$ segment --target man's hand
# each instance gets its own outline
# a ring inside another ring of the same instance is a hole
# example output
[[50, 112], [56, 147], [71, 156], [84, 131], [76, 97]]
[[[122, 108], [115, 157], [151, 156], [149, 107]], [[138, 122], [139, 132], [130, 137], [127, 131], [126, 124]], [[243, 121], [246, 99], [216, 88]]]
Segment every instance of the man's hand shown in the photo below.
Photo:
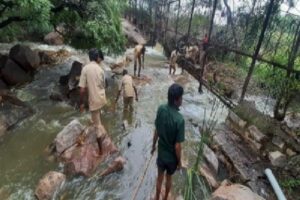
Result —
[[84, 106], [84, 104], [81, 104], [80, 107], [80, 112], [83, 113], [85, 109]]
[[154, 152], [155, 152], [156, 148], [157, 147], [152, 147], [151, 154], [152, 156]]

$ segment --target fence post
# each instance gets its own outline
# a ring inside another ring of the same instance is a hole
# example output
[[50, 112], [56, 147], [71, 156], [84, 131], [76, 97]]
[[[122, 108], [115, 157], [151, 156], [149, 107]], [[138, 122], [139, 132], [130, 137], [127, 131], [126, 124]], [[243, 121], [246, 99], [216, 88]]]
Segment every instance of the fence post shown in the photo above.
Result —
[[245, 96], [247, 89], [249, 83], [255, 66], [256, 60], [260, 50], [262, 42], [263, 42], [265, 32], [269, 23], [269, 21], [274, 4], [274, 1], [276, 0], [270, 0], [270, 1], [269, 5], [267, 9], [267, 13], [265, 18], [263, 24], [262, 30], [260, 35], [259, 40], [256, 47], [255, 52], [253, 55], [252, 59], [252, 63], [251, 64], [246, 78], [242, 89], [242, 93], [239, 102], [242, 102]]

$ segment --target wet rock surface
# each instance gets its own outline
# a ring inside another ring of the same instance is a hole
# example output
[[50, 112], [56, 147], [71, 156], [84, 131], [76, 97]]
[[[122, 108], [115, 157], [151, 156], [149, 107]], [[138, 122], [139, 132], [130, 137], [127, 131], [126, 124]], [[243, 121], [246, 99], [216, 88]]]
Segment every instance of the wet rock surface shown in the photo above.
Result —
[[11, 48], [10, 52], [9, 53], [9, 57], [13, 60], [27, 72], [36, 70], [39, 67], [40, 63], [40, 58], [37, 52], [31, 50], [28, 46], [20, 45], [18, 44]]
[[64, 43], [64, 39], [61, 34], [60, 34], [57, 32], [51, 32], [47, 34], [44, 38], [45, 43], [46, 43], [50, 45], [63, 45]]
[[84, 129], [84, 128], [80, 123], [78, 120], [73, 120], [60, 132], [58, 134], [54, 140], [55, 147], [56, 151], [59, 155], [63, 153], [64, 151], [72, 146], [77, 143], [77, 138], [83, 133]]
[[202, 176], [205, 177], [205, 178], [210, 186], [214, 189], [218, 188], [219, 186], [219, 182], [217, 180], [216, 176], [209, 167], [204, 164], [199, 167], [199, 171]]
[[12, 86], [21, 85], [29, 82], [32, 80], [32, 76], [28, 73], [22, 68], [14, 61], [12, 59], [8, 58], [5, 63], [4, 67], [1, 70], [2, 77], [5, 81], [7, 83]]
[[229, 128], [224, 125], [222, 125], [216, 129], [214, 136], [214, 140], [224, 154], [228, 157], [234, 168], [240, 176], [242, 182], [247, 182], [247, 185], [255, 192], [261, 195], [267, 199], [272, 199], [273, 193], [270, 187], [261, 177], [264, 177], [264, 169], [268, 166], [260, 159], [258, 154], [251, 149], [248, 144], [235, 134]]
[[[93, 126], [83, 127], [78, 121], [74, 120], [63, 129], [58, 135], [55, 140], [56, 148], [56, 154], [61, 161], [65, 164], [64, 170], [66, 174], [71, 176], [76, 175], [82, 175], [88, 177], [92, 175], [100, 164], [110, 157], [114, 154], [118, 152], [118, 150], [111, 140], [109, 136], [105, 135], [102, 139], [101, 146], [101, 154], [99, 154], [99, 147], [97, 141], [96, 130]], [[114, 159], [107, 169], [102, 172], [101, 175], [107, 175], [114, 172], [122, 170], [125, 163], [125, 160], [121, 157]]]
[[35, 196], [36, 196], [38, 200], [51, 200], [54, 195], [54, 194], [59, 188], [65, 180], [66, 178], [66, 176], [60, 172], [50, 171], [42, 177], [42, 178], [39, 182], [35, 191]]
[[0, 137], [4, 135], [6, 131], [12, 128], [24, 119], [32, 115], [34, 111], [24, 102], [19, 99], [8, 91], [2, 91], [4, 90], [0, 91]]
[[221, 185], [213, 194], [211, 200], [263, 200], [265, 199], [260, 196], [251, 191], [248, 187], [238, 184], [234, 184], [232, 185]]

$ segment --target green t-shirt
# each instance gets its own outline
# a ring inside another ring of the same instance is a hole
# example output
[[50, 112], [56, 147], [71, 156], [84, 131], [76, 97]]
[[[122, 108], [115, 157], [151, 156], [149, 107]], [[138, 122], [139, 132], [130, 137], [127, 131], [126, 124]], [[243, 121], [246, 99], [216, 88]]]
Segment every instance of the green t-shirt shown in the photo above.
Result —
[[185, 138], [184, 137], [185, 123], [183, 117], [178, 111], [179, 110], [175, 108], [166, 104], [165, 105], [161, 105], [158, 109], [155, 122], [156, 131], [157, 131], [159, 139], [158, 142], [158, 158], [165, 162], [176, 162], [177, 164], [177, 159], [175, 149], [175, 144], [183, 142]]

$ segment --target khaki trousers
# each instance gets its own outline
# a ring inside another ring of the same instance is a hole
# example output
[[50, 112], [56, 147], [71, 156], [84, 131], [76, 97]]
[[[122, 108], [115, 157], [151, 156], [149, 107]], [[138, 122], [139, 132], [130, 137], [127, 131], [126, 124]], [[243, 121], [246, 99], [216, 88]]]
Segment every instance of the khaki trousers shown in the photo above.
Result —
[[106, 131], [104, 127], [101, 122], [101, 118], [100, 109], [93, 111], [91, 111], [91, 116], [93, 125], [96, 129], [97, 138], [101, 138], [102, 136], [106, 135], [107, 132]]

